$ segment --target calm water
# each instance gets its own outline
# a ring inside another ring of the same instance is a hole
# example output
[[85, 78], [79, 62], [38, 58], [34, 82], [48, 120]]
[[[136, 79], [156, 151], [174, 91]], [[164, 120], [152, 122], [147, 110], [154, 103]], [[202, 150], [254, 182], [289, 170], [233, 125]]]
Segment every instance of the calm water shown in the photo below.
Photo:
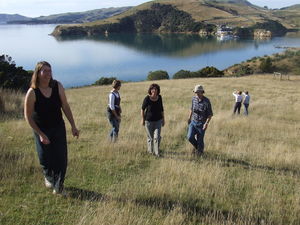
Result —
[[56, 25], [0, 25], [0, 54], [7, 54], [11, 56], [18, 66], [22, 66], [24, 69], [33, 70], [37, 61], [45, 60], [52, 63], [54, 78], [62, 82], [65, 87], [79, 86], [91, 84], [103, 76], [115, 76], [122, 80], [133, 81], [145, 80], [149, 71], [162, 70], [167, 70], [170, 76], [182, 69], [186, 70], [195, 71], [207, 66], [214, 66], [220, 69], [224, 69], [229, 66], [251, 58], [255, 56], [261, 56], [283, 51], [283, 49], [276, 48], [276, 46], [291, 46], [300, 47], [300, 36], [289, 36], [262, 41], [246, 40], [241, 40], [221, 41], [214, 38], [202, 38], [197, 35], [174, 35], [132, 34], [112, 34], [91, 39], [82, 38], [74, 39], [57, 39], [49, 35], [53, 30]]

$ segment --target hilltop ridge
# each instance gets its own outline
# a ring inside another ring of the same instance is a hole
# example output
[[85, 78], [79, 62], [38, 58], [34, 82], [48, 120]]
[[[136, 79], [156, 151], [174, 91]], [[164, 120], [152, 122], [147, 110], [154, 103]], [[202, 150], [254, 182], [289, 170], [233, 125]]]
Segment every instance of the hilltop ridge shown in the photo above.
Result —
[[[249, 28], [253, 30], [247, 32], [252, 36], [255, 29], [261, 29], [270, 28], [273, 35], [282, 35], [286, 32], [286, 28], [291, 29], [299, 27], [297, 23], [292, 23], [284, 17], [285, 12], [280, 10], [274, 11], [256, 6], [245, 0], [178, 0], [157, 0], [148, 2], [132, 8], [121, 14], [106, 19], [78, 25], [72, 25], [57, 26], [52, 34], [55, 36], [62, 36], [77, 35], [90, 36], [114, 32], [163, 32], [167, 33], [182, 32], [187, 33], [191, 32], [196, 33], [200, 32], [206, 34], [215, 32], [218, 25], [225, 24], [232, 27], [239, 28]], [[279, 16], [275, 13], [279, 11], [284, 15]], [[299, 18], [297, 12], [295, 17]], [[178, 29], [175, 27], [181, 27]]]
[[107, 18], [120, 14], [130, 9], [132, 7], [130, 6], [126, 7], [118, 7], [104, 8], [91, 10], [80, 12], [70, 12], [50, 15], [48, 16], [42, 16], [33, 18], [29, 17], [26, 17], [18, 15], [0, 14], [0, 23], [7, 24], [5, 23], [12, 24], [66, 24], [83, 23], [90, 22]]

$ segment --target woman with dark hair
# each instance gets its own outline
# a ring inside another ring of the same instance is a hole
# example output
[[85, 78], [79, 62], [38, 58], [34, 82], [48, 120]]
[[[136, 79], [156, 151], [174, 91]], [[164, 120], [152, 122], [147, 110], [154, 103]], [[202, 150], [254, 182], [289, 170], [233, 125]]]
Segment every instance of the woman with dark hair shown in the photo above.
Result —
[[148, 94], [144, 99], [142, 106], [141, 112], [142, 120], [142, 125], [145, 126], [147, 134], [147, 141], [148, 151], [150, 154], [154, 154], [158, 157], [160, 157], [160, 152], [159, 148], [161, 137], [160, 135], [161, 131], [161, 127], [165, 125], [164, 112], [162, 98], [160, 94], [160, 88], [158, 84], [151, 84], [148, 90]]
[[108, 119], [112, 127], [112, 129], [110, 133], [110, 139], [112, 142], [116, 142], [118, 137], [120, 123], [121, 121], [121, 114], [122, 112], [120, 104], [121, 100], [120, 96], [119, 91], [121, 87], [121, 81], [117, 80], [114, 80], [112, 84], [113, 89], [111, 91], [109, 94], [109, 101], [108, 105], [107, 110]]
[[63, 119], [61, 110], [62, 110], [70, 123], [72, 128], [72, 132], [73, 136], [79, 137], [79, 132], [75, 124], [72, 113], [65, 94], [62, 84], [52, 78], [52, 73], [51, 66], [48, 62], [42, 61], [37, 64], [31, 80], [31, 85], [26, 95], [25, 99], [24, 110], [25, 118], [34, 131], [35, 143], [41, 167], [42, 166], [46, 187], [53, 188], [53, 194], [58, 194], [65, 195], [64, 186], [63, 187], [67, 166], [67, 148], [65, 124]]

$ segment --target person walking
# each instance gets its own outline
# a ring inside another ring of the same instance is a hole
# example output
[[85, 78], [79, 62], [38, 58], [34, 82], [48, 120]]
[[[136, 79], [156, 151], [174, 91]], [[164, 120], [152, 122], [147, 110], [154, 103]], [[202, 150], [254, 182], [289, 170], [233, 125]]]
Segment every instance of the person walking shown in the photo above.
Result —
[[244, 115], [248, 115], [249, 114], [248, 109], [250, 102], [250, 96], [248, 91], [244, 91], [246, 92], [243, 92], [244, 100], [243, 99], [244, 111]]
[[161, 155], [160, 150], [159, 148], [161, 139], [160, 133], [161, 135], [161, 129], [165, 124], [164, 114], [164, 110], [162, 98], [160, 94], [160, 86], [157, 84], [151, 84], [148, 90], [148, 95], [144, 98], [141, 111], [142, 120], [141, 123], [146, 128], [147, 138], [147, 147], [149, 153], [152, 154], [156, 155], [158, 157], [162, 156]]
[[194, 151], [199, 155], [203, 153], [204, 151], [204, 137], [206, 130], [213, 115], [213, 113], [210, 101], [207, 97], [204, 96], [205, 91], [201, 85], [196, 85], [194, 89], [195, 96], [192, 97], [192, 103], [190, 112], [188, 120], [188, 125], [189, 123], [187, 138], [189, 141], [194, 147]]
[[240, 110], [241, 106], [243, 100], [242, 93], [241, 91], [235, 91], [234, 90], [233, 95], [235, 98], [235, 103], [233, 113], [234, 115], [237, 111], [238, 114], [240, 114]]
[[30, 87], [25, 97], [24, 110], [25, 119], [33, 130], [38, 156], [44, 175], [45, 187], [53, 189], [53, 194], [67, 195], [64, 189], [64, 183], [67, 166], [67, 151], [66, 130], [64, 121], [62, 115], [62, 110], [70, 123], [73, 136], [79, 137], [79, 131], [75, 124], [71, 110], [66, 97], [64, 89], [61, 83], [55, 80], [53, 80], [51, 66], [48, 62], [42, 61], [43, 62], [38, 62], [33, 73]]
[[121, 85], [121, 81], [119, 80], [114, 80], [112, 84], [112, 88], [113, 88], [109, 94], [108, 101], [107, 113], [108, 119], [112, 127], [112, 130], [111, 130], [109, 135], [111, 142], [116, 142], [118, 137], [119, 130], [121, 119], [121, 114], [122, 112], [120, 104], [121, 103], [121, 99], [119, 91], [120, 91]]

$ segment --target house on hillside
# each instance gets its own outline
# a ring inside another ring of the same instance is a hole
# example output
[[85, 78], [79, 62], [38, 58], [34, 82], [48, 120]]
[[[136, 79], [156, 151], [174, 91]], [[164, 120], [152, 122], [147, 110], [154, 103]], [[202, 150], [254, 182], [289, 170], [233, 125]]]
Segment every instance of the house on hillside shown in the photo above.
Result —
[[234, 35], [233, 30], [232, 28], [227, 26], [228, 25], [219, 25], [217, 29], [216, 36], [217, 34], [217, 39], [222, 41], [226, 40], [230, 40], [238, 38], [238, 36]]
[[224, 36], [233, 35], [233, 31], [231, 27], [229, 27], [226, 25], [220, 25], [219, 27], [218, 25], [217, 32], [217, 36]]

